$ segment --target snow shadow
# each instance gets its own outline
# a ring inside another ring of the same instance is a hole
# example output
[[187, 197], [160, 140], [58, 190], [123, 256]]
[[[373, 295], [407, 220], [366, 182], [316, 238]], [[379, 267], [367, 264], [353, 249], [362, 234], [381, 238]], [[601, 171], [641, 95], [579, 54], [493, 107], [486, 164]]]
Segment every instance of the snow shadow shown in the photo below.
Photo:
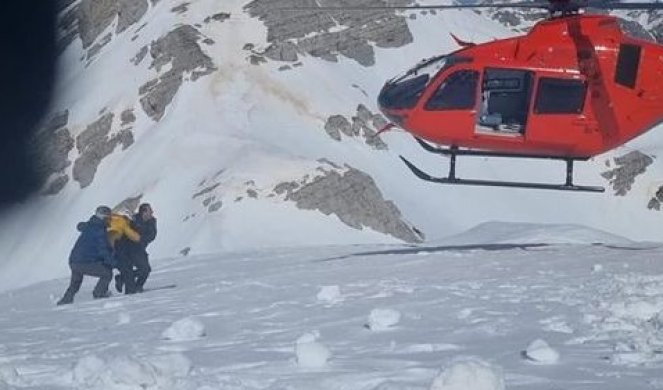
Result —
[[454, 245], [431, 246], [423, 247], [420, 246], [385, 250], [359, 252], [346, 255], [328, 258], [319, 261], [330, 261], [347, 259], [355, 257], [382, 255], [402, 255], [413, 254], [432, 253], [452, 251], [472, 251], [476, 250], [495, 251], [511, 250], [515, 249], [528, 250], [534, 248], [539, 248], [551, 246], [550, 244], [544, 243], [495, 243], [491, 244], [476, 244]]

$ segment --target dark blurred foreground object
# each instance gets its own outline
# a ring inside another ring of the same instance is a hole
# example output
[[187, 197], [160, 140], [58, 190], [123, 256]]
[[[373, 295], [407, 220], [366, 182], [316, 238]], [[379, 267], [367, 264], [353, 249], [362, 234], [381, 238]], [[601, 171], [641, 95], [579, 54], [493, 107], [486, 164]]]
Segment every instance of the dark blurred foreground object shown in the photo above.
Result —
[[29, 153], [30, 138], [46, 112], [52, 93], [56, 57], [55, 42], [55, 0], [23, 0], [7, 3], [0, 14], [0, 48], [2, 48], [2, 59], [0, 63], [0, 149], [0, 209], [25, 199], [39, 188], [40, 181]]

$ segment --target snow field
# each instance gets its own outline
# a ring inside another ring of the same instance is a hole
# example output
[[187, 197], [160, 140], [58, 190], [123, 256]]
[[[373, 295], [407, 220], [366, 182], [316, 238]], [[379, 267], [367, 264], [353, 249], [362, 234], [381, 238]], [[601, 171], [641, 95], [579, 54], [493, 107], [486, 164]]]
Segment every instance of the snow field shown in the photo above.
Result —
[[[536, 247], [499, 246], [370, 246], [293, 248], [183, 257], [155, 262], [149, 283], [154, 286], [176, 283], [178, 287], [97, 301], [89, 297], [94, 281], [87, 278], [73, 306], [55, 307], [48, 296], [59, 296], [67, 285], [66, 278], [40, 284], [0, 294], [0, 383], [9, 388], [148, 390], [176, 389], [287, 390], [451, 390], [470, 388], [485, 390], [573, 389], [577, 388], [602, 390], [655, 389], [663, 382], [661, 354], [661, 310], [663, 303], [663, 249], [590, 245], [556, 244]], [[332, 305], [324, 297], [343, 297]], [[592, 270], [597, 263], [603, 266], [602, 273]]]

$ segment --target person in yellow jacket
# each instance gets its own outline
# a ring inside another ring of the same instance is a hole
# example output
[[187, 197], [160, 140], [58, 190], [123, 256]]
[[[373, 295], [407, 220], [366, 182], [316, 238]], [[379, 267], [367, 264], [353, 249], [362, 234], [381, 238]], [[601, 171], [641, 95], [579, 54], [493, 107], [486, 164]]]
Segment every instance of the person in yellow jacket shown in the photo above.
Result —
[[140, 242], [140, 235], [131, 225], [131, 220], [126, 216], [120, 214], [112, 213], [109, 219], [109, 225], [107, 231], [109, 241], [114, 250], [117, 263], [120, 274], [115, 277], [116, 283], [116, 288], [121, 292], [121, 287], [117, 288], [117, 285], [126, 284], [125, 280], [133, 280], [134, 276], [133, 265], [125, 250], [124, 252], [118, 244], [121, 240], [125, 239], [135, 242]]
[[139, 233], [134, 230], [131, 226], [131, 220], [126, 216], [119, 214], [112, 213], [109, 220], [109, 225], [107, 229], [108, 235], [109, 240], [112, 247], [115, 248], [118, 241], [120, 239], [124, 236], [131, 240], [131, 241], [138, 242], [140, 241], [140, 237]]

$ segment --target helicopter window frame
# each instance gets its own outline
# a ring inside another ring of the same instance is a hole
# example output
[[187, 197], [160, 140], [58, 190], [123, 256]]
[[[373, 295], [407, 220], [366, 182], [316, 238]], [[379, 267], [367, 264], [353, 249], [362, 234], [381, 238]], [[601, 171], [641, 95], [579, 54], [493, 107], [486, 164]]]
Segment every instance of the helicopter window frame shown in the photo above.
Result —
[[[468, 68], [461, 68], [447, 75], [434, 92], [428, 99], [423, 108], [428, 111], [441, 111], [464, 110], [471, 110], [476, 108], [477, 96], [480, 78], [480, 72], [474, 69]], [[470, 94], [470, 87], [465, 90], [461, 90], [462, 95], [457, 93], [451, 93], [445, 88], [456, 87], [455, 81], [461, 81], [467, 84], [468, 76], [473, 77], [470, 82], [473, 87]], [[454, 100], [439, 100], [441, 95], [445, 95], [449, 96]], [[456, 77], [463, 73], [468, 75], [461, 79]]]
[[581, 78], [567, 78], [543, 76], [538, 78], [533, 113], [539, 115], [580, 115], [584, 110], [588, 88], [588, 82]]

